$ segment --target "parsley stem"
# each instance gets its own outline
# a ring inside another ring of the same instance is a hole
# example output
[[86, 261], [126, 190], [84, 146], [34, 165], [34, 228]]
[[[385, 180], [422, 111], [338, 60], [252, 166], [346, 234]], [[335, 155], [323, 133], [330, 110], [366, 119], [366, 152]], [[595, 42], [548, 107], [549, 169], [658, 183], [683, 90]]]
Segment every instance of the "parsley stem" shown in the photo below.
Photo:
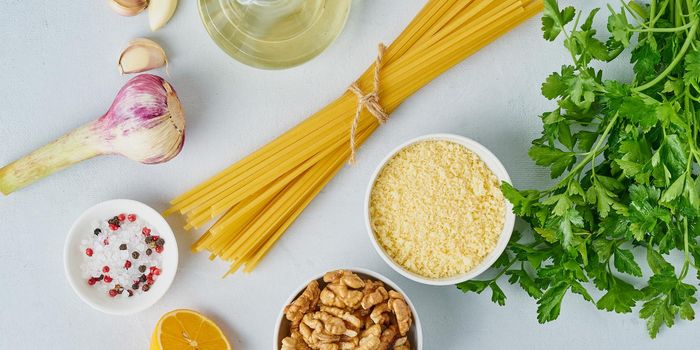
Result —
[[630, 31], [635, 32], [665, 32], [665, 33], [682, 31], [692, 27], [693, 23], [692, 22], [687, 24], [680, 27], [668, 28], [658, 28], [636, 29], [630, 29]]
[[658, 11], [658, 14], [652, 19], [651, 24], [654, 25], [661, 17], [665, 12], [667, 6], [669, 2], [670, 1], [666, 1], [662, 3], [661, 6]]
[[[694, 98], [690, 92], [690, 87], [686, 86], [684, 95], [684, 99], [686, 114], [689, 117], [684, 126], [687, 131], [688, 137], [689, 142], [688, 143], [690, 151], [690, 156], [688, 162], [688, 166], [686, 172], [690, 172], [692, 165], [692, 159], [694, 158], [700, 164], [700, 151], [698, 151], [696, 142], [694, 134], [697, 133], [697, 123], [692, 123], [691, 118], [694, 118], [695, 112], [693, 105], [690, 101], [692, 99], [699, 102], [696, 98]], [[692, 131], [690, 127], [691, 123], [694, 126]], [[696, 90], [698, 85], [693, 85]]]
[[[633, 16], [638, 23], [644, 27], [646, 27], [645, 20], [645, 19], [638, 15], [636, 11], [629, 7], [629, 5], [622, 0], [620, 0], [620, 2], [625, 9]], [[613, 9], [609, 4], [608, 6], [609, 10], [614, 13]], [[624, 12], [624, 11], [625, 10], [621, 11]]]
[[679, 276], [679, 280], [683, 280], [686, 276], [688, 271], [690, 261], [689, 254], [689, 249], [688, 226], [688, 222], [687, 217], [683, 217], [684, 233], [684, 258], [685, 258], [683, 266], [681, 272]]
[[[577, 67], [579, 67], [579, 63], [573, 51], [569, 50], [570, 53], [574, 64]], [[562, 25], [562, 32], [564, 35], [566, 39], [566, 43], [570, 41], [570, 37], [565, 28]]]
[[676, 1], [674, 2], [675, 6], [675, 12], [674, 10], [675, 18], [675, 23], [677, 26], [680, 25], [682, 17], [681, 18], [682, 12], [681, 6], [679, 1]]
[[514, 259], [509, 260], [508, 264], [494, 277], [488, 280], [489, 283], [497, 281], [502, 275], [506, 272], [518, 261], [517, 257], [512, 258]]
[[686, 0], [686, 5], [688, 9], [689, 13], [689, 15], [693, 13], [693, 11], [692, 11], [694, 7], [693, 0]]
[[697, 19], [692, 22], [692, 27], [689, 34], [684, 43], [679, 53], [669, 65], [661, 74], [651, 81], [641, 86], [631, 89], [635, 92], [640, 92], [652, 87], [664, 79], [674, 70], [678, 63], [680, 63], [691, 44], [691, 42], [695, 40], [695, 33], [697, 32], [698, 26], [699, 21]]

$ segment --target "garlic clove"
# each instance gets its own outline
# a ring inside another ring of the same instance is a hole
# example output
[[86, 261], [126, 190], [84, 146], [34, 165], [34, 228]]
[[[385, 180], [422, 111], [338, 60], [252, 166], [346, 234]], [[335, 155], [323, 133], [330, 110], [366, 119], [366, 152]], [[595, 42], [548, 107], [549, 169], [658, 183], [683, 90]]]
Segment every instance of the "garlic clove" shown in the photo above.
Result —
[[150, 27], [152, 31], [156, 31], [162, 27], [170, 20], [173, 15], [178, 4], [178, 0], [150, 0], [148, 8], [149, 21]]
[[138, 73], [166, 66], [168, 62], [166, 54], [159, 44], [149, 39], [141, 38], [130, 41], [120, 55], [118, 64], [119, 70], [121, 74], [127, 74]]
[[134, 16], [138, 14], [148, 7], [148, 0], [109, 0], [110, 7], [117, 13], [123, 16]]

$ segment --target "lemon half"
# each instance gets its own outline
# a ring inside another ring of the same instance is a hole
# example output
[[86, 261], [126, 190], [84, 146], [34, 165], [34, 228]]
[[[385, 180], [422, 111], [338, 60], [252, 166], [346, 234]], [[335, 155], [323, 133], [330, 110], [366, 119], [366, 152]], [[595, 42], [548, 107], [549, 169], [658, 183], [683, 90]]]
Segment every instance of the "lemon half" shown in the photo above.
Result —
[[213, 321], [197, 312], [185, 309], [179, 309], [167, 313], [162, 316], [158, 322], [154, 330], [151, 341], [150, 350], [232, 350], [231, 345], [222, 331]]

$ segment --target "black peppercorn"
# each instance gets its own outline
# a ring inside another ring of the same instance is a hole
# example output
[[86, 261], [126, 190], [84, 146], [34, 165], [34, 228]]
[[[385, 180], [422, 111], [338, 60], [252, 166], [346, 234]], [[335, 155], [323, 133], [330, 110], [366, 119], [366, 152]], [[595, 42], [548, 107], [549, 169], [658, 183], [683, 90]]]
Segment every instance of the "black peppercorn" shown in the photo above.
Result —
[[142, 289], [145, 293], [146, 292], [150, 289], [150, 285], [146, 284], [145, 283], [142, 287]]
[[163, 246], [165, 242], [163, 238], [159, 238], [156, 242], [156, 245], [159, 246]]
[[135, 290], [139, 289], [140, 285], [139, 283], [136, 283], [132, 284], [132, 289], [136, 289]]
[[146, 255], [150, 256], [152, 254], [152, 250], [149, 248], [147, 249], [146, 250]]
[[120, 227], [120, 221], [118, 217], [116, 216], [111, 219], [107, 221], [110, 224], [115, 226]]
[[132, 290], [130, 288], [128, 291], [128, 297], [132, 297], [134, 294]]
[[145, 282], [147, 281], [147, 277], [143, 274], [139, 277], [139, 281], [141, 282]]
[[131, 252], [133, 253], [131, 254], [133, 259], [138, 259], [140, 255], [137, 251], [133, 251], [135, 252]]
[[94, 230], [94, 233], [96, 236], [100, 234], [102, 232], [101, 229], [97, 228]]
[[127, 245], [125, 244], [121, 244], [119, 247], [120, 250], [125, 250], [127, 249]]
[[138, 267], [139, 272], [140, 272], [144, 273], [146, 269], [146, 266], [144, 265], [142, 265]]

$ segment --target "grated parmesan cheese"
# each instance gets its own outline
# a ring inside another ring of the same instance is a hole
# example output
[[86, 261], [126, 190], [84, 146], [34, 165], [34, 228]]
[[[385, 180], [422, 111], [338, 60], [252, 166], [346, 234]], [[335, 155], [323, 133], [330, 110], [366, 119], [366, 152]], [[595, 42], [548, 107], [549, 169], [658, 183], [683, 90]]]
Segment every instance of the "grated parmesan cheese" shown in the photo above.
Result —
[[479, 157], [462, 145], [449, 141], [420, 141], [399, 151], [379, 173], [370, 195], [370, 217], [375, 236], [382, 247], [393, 260], [407, 269], [422, 276], [430, 278], [445, 278], [468, 272], [480, 263], [495, 247], [504, 225], [505, 217], [505, 200], [501, 191], [499, 180]]

